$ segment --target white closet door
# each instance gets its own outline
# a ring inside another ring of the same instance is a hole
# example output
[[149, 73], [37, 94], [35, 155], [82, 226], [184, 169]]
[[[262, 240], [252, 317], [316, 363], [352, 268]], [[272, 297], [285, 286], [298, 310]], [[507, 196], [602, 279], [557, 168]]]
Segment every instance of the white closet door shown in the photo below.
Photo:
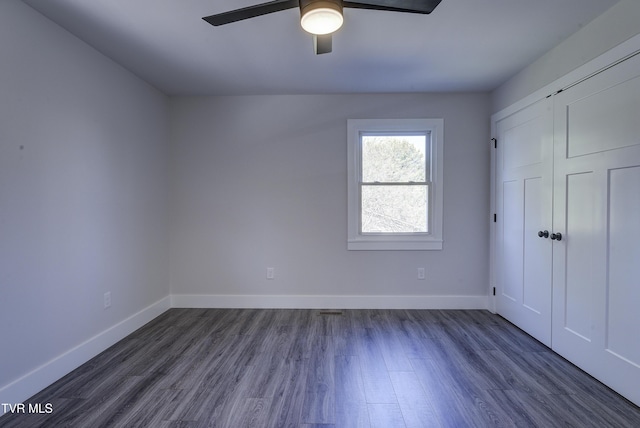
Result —
[[553, 349], [636, 403], [640, 405], [640, 54], [579, 84], [566, 90], [554, 97], [554, 233], [562, 233], [562, 240], [553, 242]]
[[552, 243], [548, 237], [538, 236], [539, 231], [551, 233], [552, 211], [552, 125], [551, 99], [538, 102], [503, 119], [496, 123], [497, 150], [496, 155], [496, 195], [497, 213], [496, 236], [496, 307], [498, 313], [546, 345], [551, 346], [551, 281]]

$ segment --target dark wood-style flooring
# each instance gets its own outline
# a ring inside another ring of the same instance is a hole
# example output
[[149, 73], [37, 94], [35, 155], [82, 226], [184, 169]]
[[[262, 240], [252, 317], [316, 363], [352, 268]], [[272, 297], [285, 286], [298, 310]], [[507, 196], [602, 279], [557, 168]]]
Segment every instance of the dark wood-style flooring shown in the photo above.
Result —
[[232, 427], [379, 427], [386, 428], [413, 427], [640, 427], [640, 409], [580, 370], [498, 316], [483, 311], [396, 310], [346, 310], [339, 313], [304, 310], [172, 309], [31, 398], [30, 403], [52, 403], [52, 414], [8, 414], [0, 419], [1, 427]]

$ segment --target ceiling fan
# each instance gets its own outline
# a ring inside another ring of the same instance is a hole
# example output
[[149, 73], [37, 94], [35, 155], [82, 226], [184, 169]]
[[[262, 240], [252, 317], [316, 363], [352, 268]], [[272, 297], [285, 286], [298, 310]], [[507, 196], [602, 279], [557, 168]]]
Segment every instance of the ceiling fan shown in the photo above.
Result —
[[301, 25], [303, 29], [313, 35], [315, 54], [322, 54], [332, 52], [332, 38], [331, 34], [340, 28], [343, 22], [343, 8], [350, 8], [425, 14], [431, 13], [442, 0], [366, 0], [354, 1], [332, 0], [274, 0], [265, 3], [204, 17], [203, 19], [214, 26], [218, 26], [284, 10], [299, 7], [301, 15]]

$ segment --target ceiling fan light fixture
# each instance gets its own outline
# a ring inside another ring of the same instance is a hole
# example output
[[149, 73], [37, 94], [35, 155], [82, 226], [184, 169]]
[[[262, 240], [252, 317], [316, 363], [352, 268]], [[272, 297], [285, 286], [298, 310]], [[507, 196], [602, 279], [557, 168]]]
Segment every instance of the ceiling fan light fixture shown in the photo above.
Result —
[[342, 1], [320, 0], [315, 1], [311, 0], [301, 1], [301, 25], [304, 30], [312, 34], [319, 35], [331, 34], [339, 29], [343, 25]]

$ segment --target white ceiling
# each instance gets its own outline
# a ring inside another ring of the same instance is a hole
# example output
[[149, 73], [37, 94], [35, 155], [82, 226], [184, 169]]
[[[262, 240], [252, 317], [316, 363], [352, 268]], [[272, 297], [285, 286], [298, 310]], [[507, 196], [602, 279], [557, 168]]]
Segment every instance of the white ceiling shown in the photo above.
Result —
[[312, 38], [299, 26], [299, 10], [292, 9], [214, 28], [200, 18], [205, 16], [263, 2], [263, 0], [22, 0], [168, 95], [269, 94], [379, 92], [490, 91], [544, 53], [615, 4], [619, 0], [445, 0], [429, 15], [345, 9], [345, 25], [333, 36], [333, 53], [317, 56], [313, 53]]

